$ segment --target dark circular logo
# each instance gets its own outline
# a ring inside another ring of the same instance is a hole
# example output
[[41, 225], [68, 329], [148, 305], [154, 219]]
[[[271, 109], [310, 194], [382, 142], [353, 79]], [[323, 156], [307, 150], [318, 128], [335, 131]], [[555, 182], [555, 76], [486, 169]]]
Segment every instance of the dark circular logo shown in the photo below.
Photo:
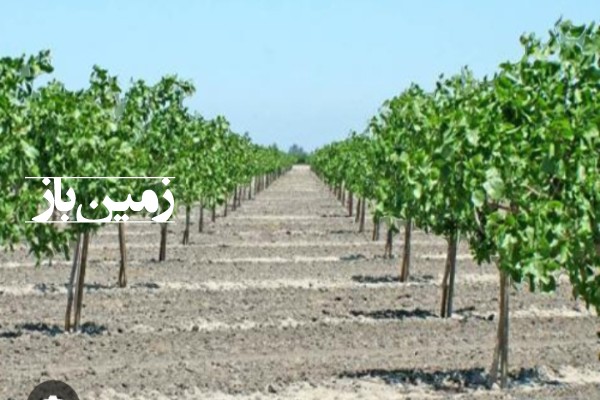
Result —
[[51, 381], [46, 381], [36, 386], [29, 396], [27, 400], [79, 400], [79, 399], [76, 393], [70, 386], [63, 382], [55, 380], [49, 380]]

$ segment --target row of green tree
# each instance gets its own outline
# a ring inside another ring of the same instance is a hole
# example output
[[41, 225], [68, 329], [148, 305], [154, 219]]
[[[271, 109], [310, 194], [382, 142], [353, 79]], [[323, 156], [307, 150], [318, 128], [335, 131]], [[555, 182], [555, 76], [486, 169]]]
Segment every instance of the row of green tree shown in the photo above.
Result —
[[[69, 285], [69, 298], [65, 321], [66, 329], [79, 328], [84, 280], [90, 236], [102, 224], [70, 224], [65, 227], [56, 224], [28, 223], [42, 210], [45, 187], [37, 180], [29, 180], [24, 177], [174, 177], [168, 185], [178, 208], [185, 210], [186, 222], [183, 243], [189, 244], [191, 207], [200, 204], [199, 230], [203, 227], [203, 209], [212, 209], [214, 219], [217, 205], [225, 205], [225, 212], [232, 196], [234, 208], [240, 204], [242, 197], [250, 197], [267, 186], [294, 163], [294, 158], [281, 152], [275, 147], [264, 147], [252, 143], [249, 137], [232, 132], [226, 119], [221, 117], [209, 120], [189, 110], [183, 102], [195, 92], [193, 84], [176, 76], [166, 76], [152, 86], [141, 80], [133, 81], [125, 92], [116, 78], [100, 67], [94, 67], [87, 89], [70, 91], [60, 82], [53, 80], [38, 86], [39, 76], [53, 72], [48, 50], [35, 55], [0, 59], [0, 247], [13, 248], [15, 244], [27, 244], [38, 260], [63, 252], [67, 258], [73, 253], [73, 265]], [[88, 207], [94, 200], [98, 203], [105, 197], [123, 200], [130, 194], [139, 201], [145, 190], [153, 190], [160, 196], [166, 189], [160, 180], [130, 179], [73, 179], [65, 181], [76, 194], [78, 203], [86, 208], [86, 218], [103, 218], [106, 214], [106, 207]], [[121, 251], [120, 286], [126, 286], [126, 265], [125, 228], [121, 222], [118, 226]], [[160, 226], [159, 261], [166, 260], [167, 224], [163, 222]], [[167, 201], [159, 196], [158, 212], [167, 208]], [[71, 220], [76, 216], [67, 212]]]
[[411, 229], [412, 225], [445, 238], [448, 243], [446, 266], [443, 281], [441, 316], [451, 316], [458, 238], [467, 240], [474, 257], [479, 263], [492, 262], [498, 267], [500, 278], [500, 314], [496, 347], [489, 379], [495, 383], [501, 370], [501, 385], [506, 386], [508, 365], [509, 284], [527, 283], [531, 290], [552, 291], [557, 287], [559, 274], [568, 274], [575, 294], [599, 310], [600, 304], [600, 29], [593, 24], [585, 26], [559, 21], [550, 32], [547, 41], [531, 35], [522, 36], [523, 55], [518, 61], [502, 63], [492, 78], [476, 79], [467, 68], [449, 78], [441, 76], [431, 92], [414, 85], [384, 104], [379, 114], [373, 118], [366, 131], [319, 149], [311, 158], [312, 168], [342, 197], [347, 191], [372, 203], [375, 226], [384, 219], [390, 226], [389, 239], [400, 220], [404, 227], [404, 254], [400, 276], [403, 282], [409, 278]]

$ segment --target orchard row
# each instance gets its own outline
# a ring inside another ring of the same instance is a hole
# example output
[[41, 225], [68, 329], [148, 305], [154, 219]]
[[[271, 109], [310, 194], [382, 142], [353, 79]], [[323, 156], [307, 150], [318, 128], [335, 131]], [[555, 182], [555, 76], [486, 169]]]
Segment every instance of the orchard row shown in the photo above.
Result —
[[[19, 243], [26, 243], [38, 260], [60, 253], [74, 253], [65, 326], [68, 331], [71, 327], [71, 305], [75, 303], [74, 328], [79, 324], [90, 234], [100, 228], [101, 224], [54, 224], [28, 223], [44, 205], [43, 194], [46, 188], [37, 180], [29, 180], [24, 177], [174, 177], [169, 185], [177, 206], [185, 209], [187, 223], [182, 243], [189, 244], [191, 207], [200, 203], [200, 210], [212, 209], [214, 219], [215, 206], [226, 204], [233, 196], [233, 207], [240, 204], [242, 196], [248, 197], [267, 186], [295, 161], [274, 147], [264, 147], [252, 143], [248, 135], [240, 135], [232, 132], [226, 119], [220, 116], [209, 120], [189, 110], [183, 102], [195, 92], [193, 84], [176, 76], [166, 76], [152, 86], [141, 80], [133, 81], [125, 92], [116, 78], [97, 66], [93, 68], [88, 88], [72, 91], [56, 80], [37, 86], [38, 77], [53, 71], [48, 51], [32, 56], [0, 59], [0, 247], [12, 247]], [[159, 194], [165, 190], [160, 180], [132, 179], [71, 179], [66, 184], [76, 192], [78, 203], [85, 206], [108, 196], [112, 199], [125, 200], [129, 194], [139, 197], [148, 188]], [[121, 255], [120, 286], [126, 286], [125, 264], [126, 258], [124, 225], [119, 223]], [[167, 225], [161, 224], [161, 239], [158, 245], [160, 262], [166, 259]], [[102, 218], [103, 206], [87, 211], [86, 218]], [[166, 202], [161, 198], [159, 210], [166, 209]]]
[[442, 284], [441, 317], [451, 316], [458, 237], [467, 241], [476, 261], [495, 263], [500, 271], [500, 313], [497, 345], [490, 373], [491, 381], [495, 381], [500, 366], [502, 385], [506, 385], [508, 350], [508, 285], [527, 283], [532, 290], [552, 291], [556, 287], [559, 274], [568, 274], [575, 294], [600, 309], [600, 131], [600, 30], [596, 25], [576, 26], [568, 22], [557, 22], [545, 42], [532, 35], [521, 36], [523, 55], [518, 61], [502, 63], [492, 78], [478, 79], [466, 68], [453, 77], [440, 77], [432, 91], [426, 91], [415, 84], [385, 103], [364, 132], [321, 148], [312, 157], [312, 168], [338, 192], [360, 197], [363, 207], [367, 200], [372, 205], [375, 225], [386, 220], [392, 236], [400, 220], [404, 226], [404, 256], [400, 278], [404, 281], [409, 278], [411, 227], [415, 226], [445, 238], [448, 243], [446, 268]]

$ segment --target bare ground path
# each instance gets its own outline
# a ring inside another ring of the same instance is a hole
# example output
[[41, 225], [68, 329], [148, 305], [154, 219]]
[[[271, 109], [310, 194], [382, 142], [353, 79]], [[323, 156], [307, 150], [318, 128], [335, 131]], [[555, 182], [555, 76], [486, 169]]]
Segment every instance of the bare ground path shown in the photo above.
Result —
[[406, 285], [396, 281], [398, 259], [382, 259], [383, 242], [371, 242], [366, 234], [359, 234], [353, 219], [306, 167], [296, 167], [261, 194], [215, 224], [208, 223], [204, 234], [193, 233], [189, 247], [179, 245], [184, 224], [180, 214], [170, 229], [167, 263], [157, 263], [159, 231], [154, 225], [128, 225], [129, 288], [117, 289], [118, 253], [116, 227], [107, 227], [93, 238], [83, 317], [87, 331], [82, 334], [63, 334], [61, 328], [69, 266], [65, 260], [54, 260], [52, 267], [34, 268], [24, 249], [0, 255], [0, 399], [24, 399], [37, 382], [53, 378], [68, 381], [84, 399], [202, 399], [306, 399], [477, 398], [600, 399], [600, 369], [598, 361], [597, 317], [571, 298], [568, 283], [562, 283], [556, 295], [529, 294], [526, 290], [512, 291], [511, 354], [512, 388], [506, 392], [484, 390], [481, 380], [493, 353], [498, 284], [494, 267], [475, 265], [462, 245], [457, 280], [456, 317], [446, 321], [437, 317], [445, 242], [417, 231], [414, 237], [413, 279]]

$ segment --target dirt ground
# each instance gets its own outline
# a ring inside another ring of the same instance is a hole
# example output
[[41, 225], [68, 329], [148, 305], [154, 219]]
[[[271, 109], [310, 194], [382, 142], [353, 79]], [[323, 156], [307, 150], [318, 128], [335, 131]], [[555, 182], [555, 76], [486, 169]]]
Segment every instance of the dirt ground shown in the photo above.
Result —
[[296, 167], [251, 201], [214, 224], [207, 222], [205, 233], [199, 234], [195, 222], [190, 246], [182, 246], [183, 216], [179, 215], [170, 227], [167, 262], [158, 263], [159, 226], [142, 224], [127, 224], [129, 267], [127, 289], [117, 289], [118, 253], [117, 227], [107, 226], [93, 238], [84, 299], [84, 333], [70, 334], [62, 333], [70, 264], [58, 258], [37, 268], [24, 249], [0, 254], [0, 399], [22, 400], [41, 380], [58, 379], [69, 383], [83, 399], [343, 399], [600, 399], [598, 317], [572, 298], [568, 282], [563, 279], [556, 295], [531, 294], [524, 288], [511, 290], [510, 351], [511, 381], [508, 391], [485, 388], [485, 373], [491, 361], [497, 320], [498, 274], [493, 266], [476, 266], [464, 245], [460, 245], [454, 318], [445, 320], [438, 317], [446, 242], [418, 231], [414, 233], [412, 279], [404, 285], [397, 281], [401, 236], [394, 240], [395, 259], [383, 259], [384, 242], [370, 240], [371, 223], [361, 235], [352, 217], [306, 167]]

